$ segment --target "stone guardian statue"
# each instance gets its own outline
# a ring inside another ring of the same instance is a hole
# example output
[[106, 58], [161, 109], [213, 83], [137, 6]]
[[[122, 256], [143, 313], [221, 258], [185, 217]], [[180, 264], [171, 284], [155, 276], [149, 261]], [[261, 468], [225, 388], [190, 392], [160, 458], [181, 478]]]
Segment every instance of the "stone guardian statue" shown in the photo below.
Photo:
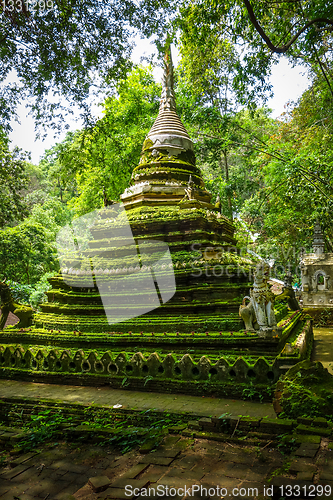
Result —
[[[240, 315], [244, 321], [246, 329], [250, 331], [256, 331], [257, 329], [259, 337], [269, 338], [279, 334], [277, 323], [274, 311], [274, 304], [275, 296], [270, 290], [268, 283], [270, 267], [266, 262], [262, 261], [257, 265], [255, 270], [253, 287], [250, 291], [250, 296], [244, 298], [243, 303], [240, 307], [239, 312]], [[249, 298], [249, 303], [246, 307], [245, 300]]]

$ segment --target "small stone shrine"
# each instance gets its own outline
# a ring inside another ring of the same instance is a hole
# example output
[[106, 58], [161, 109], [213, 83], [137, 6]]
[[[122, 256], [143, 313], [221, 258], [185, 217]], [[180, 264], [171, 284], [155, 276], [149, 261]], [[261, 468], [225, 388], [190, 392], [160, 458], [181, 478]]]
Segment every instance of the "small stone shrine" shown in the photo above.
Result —
[[[122, 207], [110, 206], [73, 221], [72, 226], [61, 230], [58, 240], [69, 251], [61, 259], [61, 273], [49, 280], [52, 288], [48, 293], [48, 300], [34, 316], [33, 325], [28, 328], [7, 327], [0, 334], [0, 377], [61, 383], [101, 385], [138, 390], [242, 397], [249, 384], [256, 386], [263, 397], [270, 394], [270, 385], [275, 383], [285, 368], [308, 356], [312, 333], [311, 321], [299, 311], [290, 311], [285, 300], [275, 304], [266, 285], [266, 275], [258, 278], [251, 295], [259, 329], [245, 328], [239, 310], [243, 297], [249, 293], [253, 279], [254, 264], [238, 254], [232, 221], [220, 213], [220, 202], [213, 205], [196, 162], [193, 144], [176, 111], [171, 55], [169, 50], [165, 58], [163, 85], [159, 113], [144, 143], [139, 164], [133, 171], [131, 184], [121, 196]], [[284, 350], [287, 341], [293, 349]], [[261, 301], [261, 293], [265, 292], [265, 300]]]
[[302, 293], [303, 307], [312, 308], [333, 308], [333, 253], [325, 253], [325, 248], [324, 239], [321, 227], [318, 221], [314, 225], [313, 248], [313, 252], [302, 255], [300, 266], [301, 267]]

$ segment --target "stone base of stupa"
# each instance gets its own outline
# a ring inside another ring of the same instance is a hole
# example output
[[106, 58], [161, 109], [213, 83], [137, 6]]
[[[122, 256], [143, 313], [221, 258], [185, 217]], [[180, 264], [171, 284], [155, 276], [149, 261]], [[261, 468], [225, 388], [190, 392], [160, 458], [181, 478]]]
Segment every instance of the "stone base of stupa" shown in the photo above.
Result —
[[[160, 112], [144, 143], [139, 165], [134, 169], [130, 186], [121, 197], [123, 205], [118, 211], [112, 206], [74, 220], [71, 227], [63, 228], [57, 239], [59, 245], [67, 250], [61, 258], [61, 273], [49, 280], [52, 287], [47, 294], [48, 300], [35, 315], [32, 328], [19, 330], [10, 326], [0, 333], [0, 377], [71, 384], [108, 385], [116, 388], [240, 397], [247, 394], [245, 388], [256, 386], [255, 394], [268, 393], [283, 371], [280, 367], [296, 363], [308, 356], [312, 332], [311, 321], [299, 312], [289, 311], [286, 304], [277, 304], [275, 312], [279, 329], [263, 332], [246, 332], [238, 310], [252, 283], [253, 263], [238, 254], [232, 222], [211, 203], [212, 195], [207, 191], [199, 169], [196, 165], [193, 143], [175, 110], [171, 57], [167, 55]], [[284, 351], [286, 342], [296, 348], [291, 351]], [[300, 334], [303, 340], [297, 344]]]

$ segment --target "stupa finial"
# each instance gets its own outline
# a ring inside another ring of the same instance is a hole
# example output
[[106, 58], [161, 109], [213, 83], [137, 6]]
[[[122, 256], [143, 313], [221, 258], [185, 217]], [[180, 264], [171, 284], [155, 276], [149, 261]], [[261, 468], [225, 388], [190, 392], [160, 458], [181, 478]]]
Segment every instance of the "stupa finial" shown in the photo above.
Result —
[[176, 108], [173, 84], [173, 68], [171, 56], [170, 43], [167, 43], [165, 52], [164, 63], [164, 71], [162, 83], [163, 87], [161, 96], [159, 112], [157, 117], [147, 137], [151, 142], [148, 149], [152, 150], [157, 148], [167, 150], [169, 155], [178, 155], [182, 151], [193, 151], [193, 144], [188, 134], [177, 113]]
[[167, 110], [172, 111], [176, 111], [176, 108], [174, 92], [174, 86], [173, 65], [172, 60], [170, 43], [168, 43], [166, 47], [166, 52], [164, 58], [164, 70], [162, 80], [162, 91], [160, 103], [160, 111], [164, 111]]

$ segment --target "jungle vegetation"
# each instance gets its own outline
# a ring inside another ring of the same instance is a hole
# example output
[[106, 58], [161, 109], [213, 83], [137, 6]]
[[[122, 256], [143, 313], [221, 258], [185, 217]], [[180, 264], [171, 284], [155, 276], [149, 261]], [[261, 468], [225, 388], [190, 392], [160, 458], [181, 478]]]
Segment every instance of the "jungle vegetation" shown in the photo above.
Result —
[[[0, 146], [0, 277], [30, 287], [30, 292], [45, 288], [45, 277], [58, 269], [54, 245], [55, 236], [59, 228], [74, 218], [100, 207], [108, 200], [119, 201], [120, 195], [128, 185], [133, 168], [138, 164], [142, 144], [157, 115], [161, 86], [154, 79], [151, 65], [134, 66], [130, 59], [134, 33], [152, 37], [161, 53], [167, 38], [177, 44], [180, 54], [180, 62], [176, 71], [176, 89], [178, 112], [195, 144], [197, 160], [214, 200], [220, 195], [222, 212], [234, 219], [240, 248], [254, 251], [264, 257], [274, 259], [281, 268], [290, 265], [296, 279], [300, 248], [310, 249], [314, 222], [318, 219], [324, 228], [327, 251], [333, 251], [332, 219], [333, 153], [333, 69], [332, 52], [333, 6], [323, 0], [248, 1], [192, 0], [175, 1], [155, 0], [130, 1], [82, 0], [52, 0], [52, 8], [31, 11], [0, 5], [0, 39], [0, 117], [1, 123]], [[62, 98], [80, 106], [86, 126], [74, 132], [68, 132], [65, 139], [46, 151], [38, 166], [30, 163], [29, 155], [17, 149], [11, 150], [8, 138], [9, 119], [17, 113], [17, 103], [27, 97], [39, 126], [66, 127], [66, 114], [71, 111]], [[293, 64], [301, 64], [309, 76], [311, 84], [296, 103], [290, 103], [281, 117], [273, 119], [265, 103], [271, 91], [268, 79], [271, 69], [283, 53]], [[103, 118], [92, 119], [89, 103], [90, 92], [103, 92]], [[49, 100], [50, 91], [59, 96], [59, 100]], [[13, 70], [17, 74], [16, 84], [9, 78]]]

